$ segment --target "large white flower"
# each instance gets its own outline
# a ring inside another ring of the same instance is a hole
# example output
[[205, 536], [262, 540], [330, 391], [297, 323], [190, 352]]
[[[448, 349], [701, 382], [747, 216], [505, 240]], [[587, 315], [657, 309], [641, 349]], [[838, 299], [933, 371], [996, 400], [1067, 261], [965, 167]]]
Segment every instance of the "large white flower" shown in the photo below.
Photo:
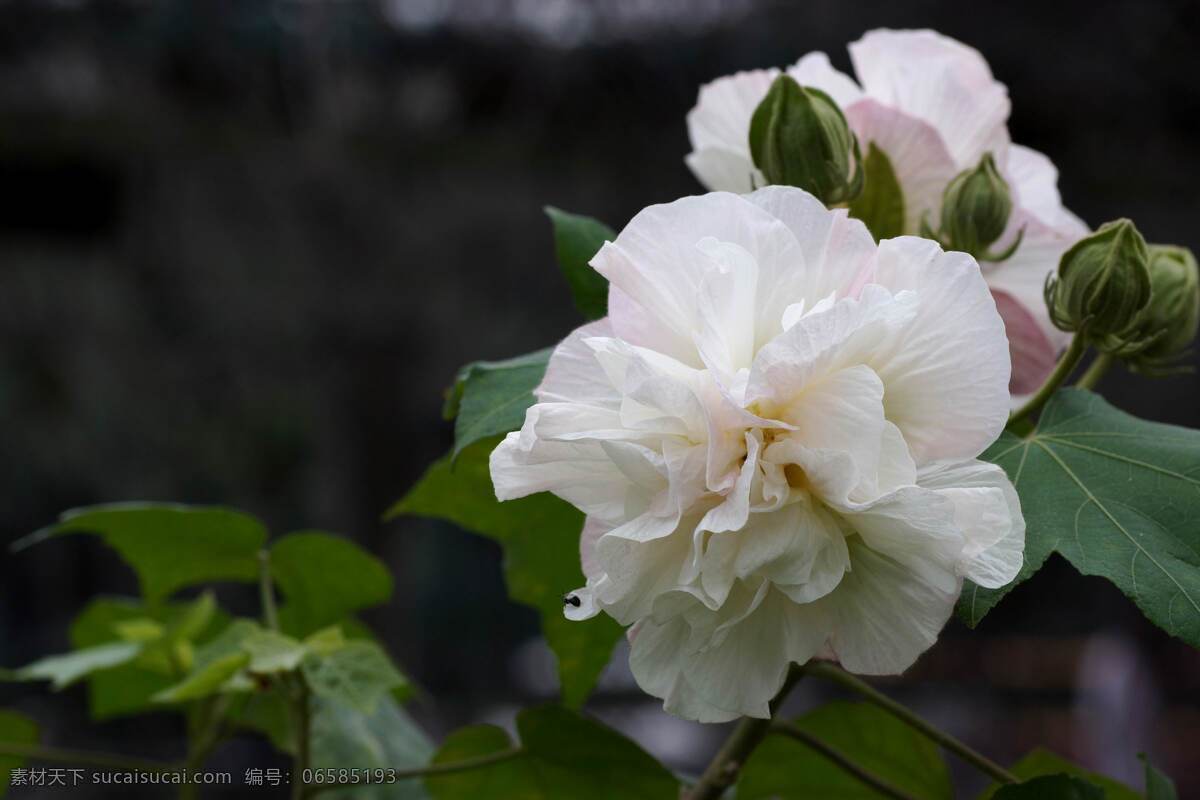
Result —
[[[840, 105], [865, 154], [872, 142], [889, 157], [905, 197], [905, 232], [916, 234], [923, 214], [937, 226], [944, 187], [958, 172], [975, 166], [984, 153], [991, 152], [1014, 193], [1014, 210], [1007, 230], [995, 249], [1000, 251], [1024, 228], [1024, 239], [1014, 256], [1001, 263], [983, 264], [984, 274], [1008, 328], [1013, 360], [1012, 393], [1024, 395], [1041, 386], [1066, 338], [1050, 324], [1042, 294], [1044, 281], [1068, 247], [1088, 232], [1086, 226], [1063, 206], [1057, 188], [1057, 171], [1046, 155], [1010, 142], [1006, 124], [1010, 108], [1006, 87], [994, 79], [985, 60], [976, 50], [932, 31], [875, 30], [848, 47], [860, 84], [833, 68], [824, 52], [809, 53], [786, 71], [799, 83], [824, 90]], [[692, 148], [686, 162], [701, 182], [711, 190], [747, 192], [765, 182], [751, 160], [748, 142], [750, 118], [780, 70], [768, 69], [734, 74], [705, 85], [687, 119]]]
[[633, 628], [631, 665], [638, 682], [677, 715], [705, 721], [727, 720], [743, 714], [764, 717], [790, 663], [826, 656], [859, 673], [899, 673], [935, 641], [958, 596], [964, 576], [988, 588], [1011, 581], [1022, 561], [1024, 526], [1016, 495], [1001, 469], [975, 459], [1006, 424], [1010, 364], [1003, 324], [974, 260], [924, 239], [903, 236], [876, 244], [864, 226], [796, 188], [769, 187], [750, 194], [713, 193], [644, 209], [590, 263], [610, 281], [609, 317], [579, 328], [557, 347], [521, 430], [510, 434], [491, 455], [491, 475], [500, 500], [549, 490], [587, 513], [581, 548], [587, 585], [569, 597], [568, 616], [586, 617], [602, 611]]

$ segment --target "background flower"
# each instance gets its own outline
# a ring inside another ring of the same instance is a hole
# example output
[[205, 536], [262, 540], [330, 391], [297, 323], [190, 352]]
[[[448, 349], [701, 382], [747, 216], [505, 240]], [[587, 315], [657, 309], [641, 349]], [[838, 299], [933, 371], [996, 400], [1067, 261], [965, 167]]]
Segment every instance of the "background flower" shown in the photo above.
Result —
[[[841, 106], [864, 151], [872, 142], [888, 156], [905, 198], [905, 232], [917, 234], [922, 217], [937, 223], [944, 187], [957, 173], [975, 166], [984, 154], [991, 152], [1014, 194], [1014, 210], [999, 245], [1007, 245], [1023, 228], [1024, 238], [1014, 255], [1003, 262], [981, 264], [1009, 335], [1013, 365], [1011, 391], [1018, 396], [1035, 390], [1049, 372], [1066, 337], [1050, 324], [1042, 296], [1043, 283], [1069, 245], [1088, 232], [1086, 226], [1062, 205], [1057, 188], [1057, 171], [1048, 158], [1039, 152], [1010, 142], [1006, 124], [1010, 109], [1006, 87], [994, 79], [985, 60], [976, 50], [930, 30], [908, 31], [875, 30], [848, 47], [859, 83], [832, 67], [825, 53], [811, 52], [786, 71], [799, 83], [824, 90]], [[750, 118], [779, 69], [740, 72], [703, 86], [687, 121], [693, 150], [685, 159], [697, 178], [709, 189], [746, 192], [765, 183], [751, 160], [747, 137]]]
[[609, 317], [579, 328], [557, 347], [521, 431], [511, 433], [491, 455], [491, 474], [500, 500], [549, 490], [587, 513], [581, 548], [587, 582], [566, 609], [575, 618], [604, 611], [633, 629], [631, 665], [640, 685], [678, 715], [706, 721], [765, 715], [790, 663], [828, 656], [857, 672], [900, 673], [933, 643], [951, 612], [965, 575], [983, 586], [1003, 586], [1020, 568], [1024, 527], [1015, 493], [1000, 468], [974, 460], [998, 435], [1007, 419], [1009, 360], [1002, 322], [974, 261], [963, 253], [944, 253], [934, 241], [905, 236], [876, 245], [863, 225], [796, 188], [770, 187], [745, 196], [719, 192], [644, 209], [591, 262], [610, 282]]

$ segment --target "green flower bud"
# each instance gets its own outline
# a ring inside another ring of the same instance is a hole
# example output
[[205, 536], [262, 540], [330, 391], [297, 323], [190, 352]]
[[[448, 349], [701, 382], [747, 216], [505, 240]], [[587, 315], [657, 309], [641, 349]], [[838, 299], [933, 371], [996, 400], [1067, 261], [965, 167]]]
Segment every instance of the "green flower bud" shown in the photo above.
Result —
[[1048, 277], [1045, 294], [1051, 320], [1060, 329], [1071, 332], [1085, 329], [1090, 340], [1107, 353], [1137, 344], [1137, 340], [1126, 338], [1132, 325], [1149, 301], [1151, 292], [1148, 250], [1145, 241], [1132, 222], [1126, 218], [1103, 224], [1097, 231], [1073, 245], [1061, 258], [1056, 277]]
[[1200, 319], [1200, 274], [1195, 256], [1185, 247], [1166, 245], [1149, 245], [1149, 266], [1151, 285], [1150, 301], [1123, 339], [1141, 343], [1134, 353], [1129, 354], [1130, 366], [1140, 371], [1154, 373], [1186, 350], [1196, 337]]
[[965, 252], [980, 260], [999, 261], [1007, 259], [1019, 245], [1023, 231], [1005, 252], [995, 255], [988, 253], [988, 248], [1001, 237], [1008, 223], [1013, 206], [1009, 186], [997, 168], [991, 153], [985, 153], [976, 167], [959, 173], [944, 189], [942, 202], [940, 239], [948, 249]]
[[847, 203], [861, 193], [863, 182], [859, 145], [839, 107], [828, 95], [818, 89], [802, 86], [789, 76], [779, 75], [752, 116], [749, 134], [749, 146], [754, 163], [770, 184], [795, 186], [808, 191], [827, 205]]

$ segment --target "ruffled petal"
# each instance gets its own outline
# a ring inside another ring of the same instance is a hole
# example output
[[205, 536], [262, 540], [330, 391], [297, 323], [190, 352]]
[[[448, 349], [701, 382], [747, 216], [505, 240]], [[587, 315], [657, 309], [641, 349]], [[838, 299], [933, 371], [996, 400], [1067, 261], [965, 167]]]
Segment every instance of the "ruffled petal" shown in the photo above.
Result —
[[944, 253], [936, 242], [914, 237], [901, 237], [880, 242], [876, 280], [894, 291], [911, 290], [919, 296], [919, 311], [908, 325], [867, 360], [886, 386], [884, 401], [886, 417], [900, 429], [917, 464], [936, 459], [972, 459], [996, 439], [1006, 424], [1009, 410], [1008, 392], [1011, 364], [1003, 324], [976, 262], [963, 252]]
[[765, 182], [753, 163], [749, 149], [749, 127], [754, 111], [765, 96], [772, 82], [779, 73], [778, 68], [743, 72], [720, 78], [701, 87], [697, 102], [687, 116], [688, 131], [693, 150], [686, 160], [698, 180], [710, 190], [744, 193]]

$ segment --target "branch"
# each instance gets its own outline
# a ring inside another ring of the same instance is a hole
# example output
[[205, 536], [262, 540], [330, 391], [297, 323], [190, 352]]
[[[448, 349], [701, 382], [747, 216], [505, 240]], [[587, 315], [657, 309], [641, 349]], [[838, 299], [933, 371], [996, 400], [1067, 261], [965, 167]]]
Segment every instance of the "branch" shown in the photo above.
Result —
[[1018, 783], [1020, 779], [982, 754], [921, 718], [909, 709], [888, 697], [858, 678], [827, 662], [809, 662], [804, 671], [831, 680], [860, 695], [984, 773], [1003, 783]]
[[840, 752], [792, 723], [778, 723], [773, 726], [773, 731], [795, 739], [817, 752], [865, 785], [894, 800], [917, 800], [913, 796], [901, 790], [857, 764]]
[[[745, 717], [740, 722], [706, 768], [697, 783], [683, 795], [683, 800], [716, 800], [735, 782], [745, 762], [770, 730], [771, 718], [763, 719]], [[769, 706], [772, 718], [782, 701], [798, 681], [803, 673], [798, 667], [792, 666], [782, 688]]]
[[0, 743], [0, 756], [13, 757], [46, 762], [92, 766], [108, 769], [160, 773], [175, 773], [182, 769], [181, 765], [105, 753], [13, 743]]

